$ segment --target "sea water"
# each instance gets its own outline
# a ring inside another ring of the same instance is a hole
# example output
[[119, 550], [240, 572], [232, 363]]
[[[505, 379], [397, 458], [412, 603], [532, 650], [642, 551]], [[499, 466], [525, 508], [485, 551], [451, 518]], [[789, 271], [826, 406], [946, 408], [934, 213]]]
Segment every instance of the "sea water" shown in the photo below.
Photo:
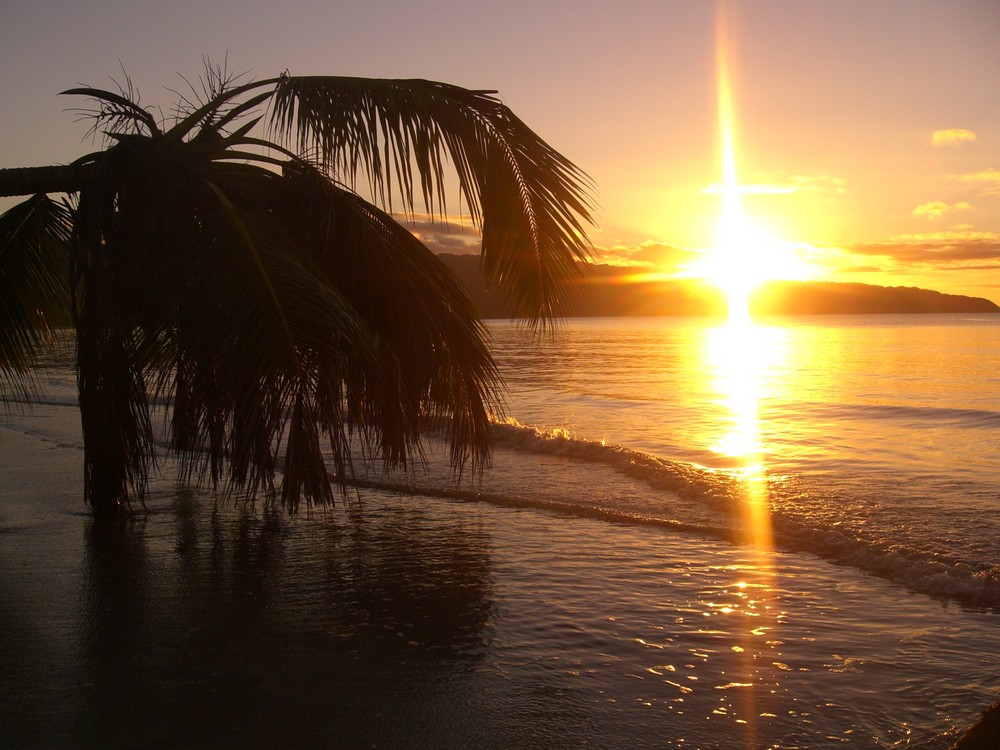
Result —
[[[550, 339], [531, 340], [509, 325], [494, 326], [501, 364], [510, 385], [513, 417], [548, 434], [609, 447], [604, 459], [626, 463], [653, 482], [696, 472], [675, 518], [683, 522], [697, 490], [709, 490], [719, 477], [743, 476], [744, 481], [727, 490], [722, 510], [732, 515], [734, 503], [758, 482], [776, 538], [785, 546], [810, 551], [881, 574], [925, 593], [993, 607], [1000, 606], [1000, 336], [1000, 315], [787, 317], [737, 325], [679, 319], [577, 320]], [[655, 507], [631, 509], [625, 501], [620, 509], [660, 516]]]
[[47, 374], [32, 410], [10, 412], [0, 433], [0, 606], [5, 617], [0, 654], [0, 746], [275, 746], [287, 744], [357, 747], [944, 747], [1000, 690], [1000, 598], [997, 594], [1000, 443], [999, 321], [992, 316], [869, 316], [782, 320], [739, 328], [703, 320], [569, 320], [550, 338], [533, 336], [506, 322], [490, 324], [498, 359], [511, 390], [491, 469], [457, 482], [433, 439], [422, 471], [386, 477], [373, 468], [339, 509], [294, 517], [217, 503], [208, 492], [177, 489], [167, 468], [153, 484], [149, 514], [110, 528], [87, 517], [80, 498], [81, 448], [66, 350]]

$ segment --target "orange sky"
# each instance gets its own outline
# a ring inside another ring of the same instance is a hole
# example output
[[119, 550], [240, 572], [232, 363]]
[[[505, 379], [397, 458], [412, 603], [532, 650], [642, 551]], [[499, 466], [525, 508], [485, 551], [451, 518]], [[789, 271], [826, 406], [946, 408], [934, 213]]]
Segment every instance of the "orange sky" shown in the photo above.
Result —
[[[717, 20], [725, 10], [733, 110], [733, 144], [741, 205], [747, 220], [774, 240], [797, 272], [883, 285], [914, 285], [1000, 300], [1000, 5], [994, 0], [742, 0], [621, 0], [615, 3], [429, 0], [424, 3], [232, 0], [146, 4], [111, 0], [14, 0], [0, 25], [0, 79], [6, 106], [0, 109], [0, 166], [69, 162], [90, 148], [59, 90], [81, 83], [106, 87], [122, 62], [148, 104], [168, 110], [176, 97], [163, 87], [183, 88], [179, 73], [196, 79], [205, 54], [262, 77], [282, 72], [431, 78], [476, 88], [496, 88], [523, 120], [587, 171], [598, 184], [599, 228], [593, 236], [598, 261], [648, 264], [666, 273], [682, 273], [715, 244], [722, 199], [717, 90]], [[426, 235], [436, 249], [466, 249], [471, 238], [463, 230]]]

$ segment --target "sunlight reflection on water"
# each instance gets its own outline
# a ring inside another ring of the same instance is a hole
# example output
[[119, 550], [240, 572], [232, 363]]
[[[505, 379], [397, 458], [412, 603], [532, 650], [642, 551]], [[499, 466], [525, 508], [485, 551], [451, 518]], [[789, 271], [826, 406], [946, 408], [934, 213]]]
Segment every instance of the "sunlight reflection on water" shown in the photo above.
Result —
[[762, 393], [763, 368], [773, 361], [773, 349], [767, 346], [766, 331], [746, 319], [730, 319], [723, 325], [707, 330], [705, 338], [705, 372], [711, 374], [713, 386], [719, 394], [721, 403], [730, 413], [730, 422], [727, 429], [710, 448], [725, 456], [742, 459], [745, 469], [758, 473], [764, 469], [761, 463], [762, 447], [759, 418], [759, 405]]
[[[913, 728], [931, 737], [972, 715], [996, 685], [997, 633], [992, 620], [901, 593], [897, 586], [802, 555], [782, 554], [666, 530], [527, 508], [512, 508], [366, 490], [341, 510], [297, 517], [216, 507], [206, 494], [177, 492], [168, 475], [152, 486], [151, 515], [127, 524], [100, 526], [80, 512], [78, 448], [56, 446], [47, 438], [4, 431], [5, 449], [26, 460], [35, 455], [40, 482], [23, 482], [23, 461], [7, 466], [0, 547], [0, 602], [3, 608], [0, 744], [132, 747], [141, 741], [166, 746], [364, 746], [465, 748], [696, 747], [724, 749], [753, 742], [814, 747], [832, 735], [863, 747], [902, 741]], [[584, 496], [602, 501], [628, 481], [598, 465], [498, 451], [495, 478], [511, 496]], [[60, 410], [48, 407], [27, 424], [42, 422]]]
[[[801, 405], [777, 384], [792, 383], [830, 401], [833, 427], [804, 426], [833, 434], [844, 418], [843, 392], [895, 409], [931, 383], [917, 353], [891, 361], [911, 340], [895, 331], [762, 329], [742, 336], [691, 323], [581, 323], [541, 353], [521, 344], [521, 369], [512, 376], [521, 407], [560, 432], [551, 453], [498, 449], [493, 471], [473, 488], [502, 497], [562, 502], [566, 512], [364, 490], [348, 510], [292, 518], [215, 508], [207, 495], [176, 493], [168, 474], [154, 486], [153, 514], [122, 529], [96, 529], [81, 508], [78, 415], [66, 406], [45, 406], [11, 419], [5, 438], [0, 526], [0, 604], [5, 617], [0, 667], [0, 744], [132, 747], [138, 742], [226, 747], [277, 744], [466, 748], [688, 747], [877, 745], [947, 746], [941, 733], [972, 718], [1000, 687], [1000, 634], [993, 614], [913, 594], [901, 586], [802, 554], [774, 552], [758, 531], [755, 544], [743, 545], [638, 522], [659, 514], [711, 524], [719, 508], [683, 499], [630, 464], [631, 474], [603, 460], [636, 435], [662, 447], [675, 431], [704, 441], [703, 464], [729, 476], [747, 466], [788, 472], [787, 450]], [[898, 541], [890, 496], [865, 506], [861, 496], [805, 510], [823, 535], [839, 525]], [[946, 530], [956, 556], [963, 552], [968, 525], [931, 500], [895, 509], [918, 540], [922, 518], [937, 545]], [[744, 526], [765, 529], [768, 506], [813, 500], [780, 496], [751, 469], [745, 477]], [[762, 458], [718, 455], [707, 449], [728, 432], [754, 436]], [[569, 433], [606, 436], [598, 461], [562, 448]], [[712, 336], [732, 353], [759, 336], [750, 351], [710, 368]], [[990, 398], [967, 388], [948, 402], [962, 418], [967, 400]], [[726, 397], [725, 382], [745, 382], [754, 375], [750, 396]], [[952, 363], [976, 347], [948, 333]], [[839, 450], [885, 451], [875, 440], [854, 446], [838, 432]], [[573, 509], [622, 510], [614, 521], [572, 513]], [[855, 362], [876, 360], [862, 378], [842, 362], [848, 352]], [[996, 559], [992, 534], [975, 549], [980, 560]], [[978, 378], [976, 359], [943, 377]], [[879, 373], [911, 374], [893, 395], [894, 380]], [[448, 488], [446, 452], [436, 476]], [[972, 509], [980, 530], [986, 514]], [[848, 475], [839, 487], [860, 486]], [[808, 360], [812, 348], [827, 359]]]
[[[714, 386], [731, 415], [728, 429], [711, 449], [741, 462], [740, 477], [745, 490], [742, 518], [743, 527], [749, 530], [750, 548], [747, 552], [756, 563], [745, 570], [745, 577], [753, 579], [754, 600], [745, 591], [750, 584], [743, 580], [738, 581], [729, 603], [724, 605], [711, 604], [711, 614], [718, 612], [727, 615], [736, 612], [751, 617], [772, 614], [768, 602], [775, 587], [775, 563], [768, 491], [759, 413], [766, 367], [781, 368], [776, 359], [780, 352], [770, 331], [755, 325], [747, 315], [729, 317], [724, 325], [706, 330], [704, 371], [711, 374]], [[739, 668], [722, 671], [738, 680], [715, 688], [726, 692], [713, 714], [729, 717], [746, 729], [746, 748], [757, 747], [760, 725], [776, 715], [766, 700], [766, 679], [755, 667], [760, 656], [759, 639], [767, 632], [762, 623], [743, 633], [730, 648]], [[732, 700], [730, 691], [735, 688], [750, 688], [733, 693], [743, 699], [740, 704]]]
[[[786, 540], [846, 562], [862, 564], [926, 590], [990, 599], [1000, 547], [1000, 499], [995, 482], [1000, 466], [1000, 383], [993, 364], [1000, 355], [1000, 316], [922, 315], [771, 318], [742, 328], [697, 319], [581, 319], [568, 322], [555, 340], [526, 340], [501, 321], [492, 325], [502, 372], [510, 384], [517, 421], [546, 430], [557, 427], [578, 439], [595, 440], [730, 475], [765, 474], [771, 509], [784, 517]], [[951, 577], [935, 577], [933, 563], [946, 553]]]

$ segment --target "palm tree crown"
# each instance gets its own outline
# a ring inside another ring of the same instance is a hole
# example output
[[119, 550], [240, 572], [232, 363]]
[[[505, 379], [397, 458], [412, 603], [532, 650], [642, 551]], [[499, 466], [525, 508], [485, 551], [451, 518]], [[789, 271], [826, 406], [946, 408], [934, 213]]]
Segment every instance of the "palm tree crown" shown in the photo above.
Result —
[[[263, 492], [294, 512], [299, 504], [334, 500], [329, 470], [342, 485], [350, 473], [351, 439], [392, 466], [410, 464], [427, 429], [447, 429], [454, 466], [479, 465], [488, 458], [490, 417], [500, 409], [501, 382], [476, 312], [460, 285], [435, 256], [391, 215], [394, 200], [408, 216], [420, 205], [436, 218], [446, 215], [445, 172], [456, 176], [460, 199], [482, 233], [482, 270], [530, 324], [544, 323], [557, 313], [579, 261], [589, 256], [590, 180], [522, 123], [491, 91], [472, 91], [433, 81], [288, 76], [243, 83], [211, 68], [197, 103], [183, 97], [168, 128], [141, 105], [130, 83], [118, 93], [85, 87], [66, 91], [94, 101], [93, 128], [107, 136], [107, 147], [64, 167], [0, 170], [0, 194], [32, 196], [0, 217], [0, 362], [9, 392], [23, 387], [39, 337], [69, 311], [76, 329], [79, 396], [85, 447], [85, 497], [96, 512], [115, 512], [142, 498], [156, 458], [153, 404], [166, 403], [169, 447], [181, 457], [183, 474], [250, 494]], [[373, 200], [354, 191], [360, 180]]]

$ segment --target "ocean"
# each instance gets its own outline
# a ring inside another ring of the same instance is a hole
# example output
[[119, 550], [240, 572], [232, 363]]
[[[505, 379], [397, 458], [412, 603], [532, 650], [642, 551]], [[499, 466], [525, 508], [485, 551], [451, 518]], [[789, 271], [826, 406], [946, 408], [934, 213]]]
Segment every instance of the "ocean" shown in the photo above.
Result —
[[789, 317], [743, 324], [684, 318], [574, 319], [539, 337], [505, 321], [490, 322], [497, 360], [510, 389], [491, 467], [477, 475], [451, 476], [443, 444], [429, 439], [423, 466], [407, 476], [360, 463], [357, 485], [339, 507], [294, 515], [221, 502], [208, 491], [177, 487], [168, 462], [151, 486], [150, 511], [121, 524], [97, 524], [82, 505], [82, 455], [68, 344], [53, 352], [32, 405], [15, 405], [0, 420], [0, 747], [95, 747], [686, 748], [945, 747], [1000, 692], [1000, 316], [979, 315]]

